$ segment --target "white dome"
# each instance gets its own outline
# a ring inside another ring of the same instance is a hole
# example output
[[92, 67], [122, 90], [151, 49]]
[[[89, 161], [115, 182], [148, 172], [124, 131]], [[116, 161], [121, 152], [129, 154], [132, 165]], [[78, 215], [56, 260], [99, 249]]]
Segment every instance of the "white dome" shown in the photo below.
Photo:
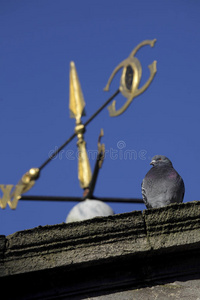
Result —
[[101, 201], [97, 200], [92, 200], [86, 199], [86, 200], [79, 203], [72, 208], [69, 213], [66, 219], [66, 223], [74, 222], [84, 220], [93, 218], [99, 216], [105, 216], [114, 215], [114, 213], [111, 207], [105, 203]]

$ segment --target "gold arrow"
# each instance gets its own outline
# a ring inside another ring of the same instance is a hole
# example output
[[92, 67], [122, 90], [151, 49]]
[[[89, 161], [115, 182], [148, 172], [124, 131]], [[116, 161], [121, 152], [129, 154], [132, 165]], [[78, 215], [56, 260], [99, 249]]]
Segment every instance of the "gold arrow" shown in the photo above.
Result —
[[81, 122], [81, 117], [86, 114], [85, 113], [84, 106], [85, 108], [85, 103], [79, 80], [75, 65], [73, 61], [71, 62], [70, 63], [70, 93], [69, 97], [70, 101], [69, 100], [70, 117], [76, 119], [76, 124], [80, 124]]
[[78, 159], [78, 177], [80, 184], [81, 188], [85, 189], [89, 186], [91, 179], [92, 175], [89, 161], [86, 149], [86, 143], [84, 139], [85, 126], [82, 124], [81, 119], [82, 116], [86, 114], [84, 109], [85, 105], [83, 94], [74, 62], [70, 62], [70, 88], [69, 103], [70, 115], [71, 117], [76, 119], [75, 133], [76, 133], [78, 140], [77, 144], [79, 152]]

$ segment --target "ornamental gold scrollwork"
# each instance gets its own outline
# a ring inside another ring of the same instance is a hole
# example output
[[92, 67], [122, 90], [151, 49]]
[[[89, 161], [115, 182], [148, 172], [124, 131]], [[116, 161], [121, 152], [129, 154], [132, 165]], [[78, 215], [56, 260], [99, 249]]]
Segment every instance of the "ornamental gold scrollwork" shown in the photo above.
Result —
[[39, 176], [40, 173], [38, 168], [31, 168], [29, 171], [24, 174], [20, 180], [17, 185], [7, 184], [9, 185], [0, 184], [0, 188], [2, 195], [2, 197], [0, 197], [0, 208], [5, 209], [8, 203], [11, 209], [16, 209], [18, 202], [20, 199], [22, 194], [23, 194], [32, 188]]
[[138, 50], [142, 47], [146, 45], [154, 46], [156, 39], [152, 40], [146, 40], [137, 45], [131, 53], [128, 58], [123, 61], [115, 68], [110, 77], [104, 90], [105, 91], [109, 91], [110, 84], [117, 72], [123, 67], [121, 78], [120, 85], [119, 89], [122, 94], [127, 100], [123, 106], [120, 109], [116, 110], [116, 101], [114, 100], [108, 108], [110, 116], [118, 116], [124, 112], [128, 107], [131, 103], [135, 97], [139, 95], [145, 91], [151, 83], [157, 71], [156, 64], [158, 63], [154, 60], [153, 63], [148, 66], [150, 71], [150, 75], [146, 83], [139, 89], [139, 85], [141, 80], [142, 72], [142, 68], [139, 60], [135, 57], [134, 57]]

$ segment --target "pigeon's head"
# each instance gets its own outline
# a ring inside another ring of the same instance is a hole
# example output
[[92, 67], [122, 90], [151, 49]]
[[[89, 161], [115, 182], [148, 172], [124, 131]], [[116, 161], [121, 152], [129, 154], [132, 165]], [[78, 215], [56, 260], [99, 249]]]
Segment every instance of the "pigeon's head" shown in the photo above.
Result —
[[152, 159], [150, 165], [156, 166], [165, 165], [172, 166], [172, 163], [166, 156], [162, 155], [155, 155]]

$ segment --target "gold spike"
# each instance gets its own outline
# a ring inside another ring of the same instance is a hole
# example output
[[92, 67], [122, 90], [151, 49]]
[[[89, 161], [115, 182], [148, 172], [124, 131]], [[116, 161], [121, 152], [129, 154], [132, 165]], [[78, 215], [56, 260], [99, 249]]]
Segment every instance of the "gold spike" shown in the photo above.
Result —
[[81, 117], [86, 114], [85, 113], [84, 109], [85, 105], [84, 99], [79, 80], [75, 65], [73, 61], [71, 61], [70, 64], [70, 90], [69, 101], [70, 117], [76, 119], [76, 124], [80, 124], [81, 122]]
[[77, 135], [78, 140], [77, 143], [79, 153], [78, 158], [78, 177], [81, 188], [86, 189], [84, 188], [88, 188], [91, 180], [92, 176], [90, 165], [86, 149], [86, 142], [84, 141], [84, 137], [83, 132], [84, 134], [85, 129], [83, 124], [80, 124], [75, 127], [75, 131]]
[[77, 72], [75, 66], [74, 62], [70, 62], [70, 99], [69, 103], [70, 115], [71, 117], [76, 119], [75, 133], [76, 133], [78, 140], [77, 145], [79, 153], [78, 158], [78, 177], [80, 184], [81, 188], [85, 189], [89, 186], [91, 179], [92, 175], [89, 160], [87, 154], [86, 147], [86, 143], [84, 140], [84, 136], [85, 128], [81, 121], [81, 117], [86, 114], [85, 113], [85, 109], [84, 111], [85, 104], [83, 95]]

